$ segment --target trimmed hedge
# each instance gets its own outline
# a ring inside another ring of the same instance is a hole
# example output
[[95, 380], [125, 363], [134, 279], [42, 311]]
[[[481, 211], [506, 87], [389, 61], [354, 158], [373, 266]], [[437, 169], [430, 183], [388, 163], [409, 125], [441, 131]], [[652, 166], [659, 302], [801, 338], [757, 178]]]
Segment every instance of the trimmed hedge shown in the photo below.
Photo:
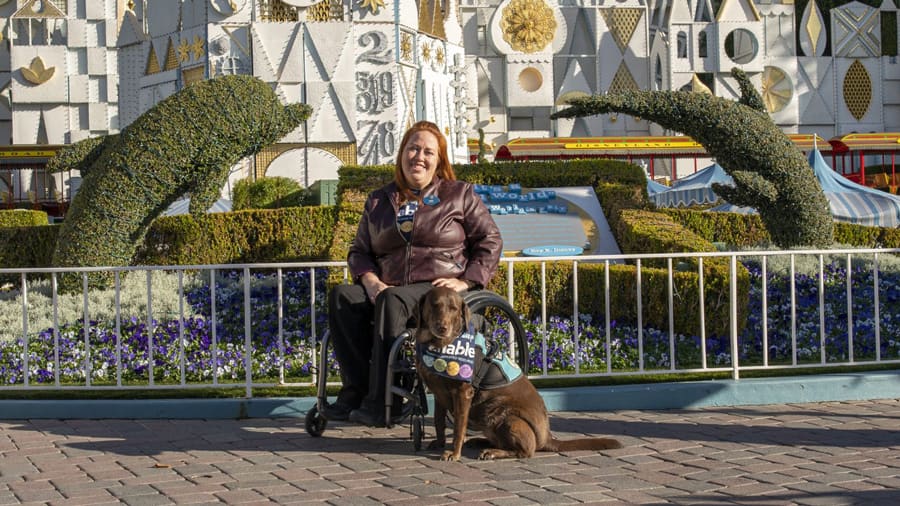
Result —
[[[606, 216], [624, 251], [649, 252], [715, 251], [713, 245], [697, 237], [662, 214], [652, 212], [646, 193], [646, 177], [639, 167], [619, 161], [603, 160], [575, 160], [571, 161], [456, 165], [455, 170], [459, 179], [478, 184], [505, 185], [516, 182], [525, 187], [592, 186], [597, 194]], [[356, 232], [365, 201], [369, 192], [392, 180], [394, 167], [385, 165], [374, 167], [345, 166], [340, 169], [337, 221], [330, 259], [343, 260]], [[706, 290], [707, 331], [721, 333], [728, 332], [728, 270], [723, 260], [709, 260], [704, 263]], [[692, 271], [673, 272], [676, 306], [674, 311], [676, 333], [698, 333], [699, 296], [697, 266], [694, 262]], [[637, 321], [636, 266], [613, 264], [610, 268], [611, 314], [619, 321]], [[658, 309], [667, 305], [668, 271], [645, 264], [642, 269], [643, 322], [668, 329], [668, 313]], [[571, 262], [547, 264], [547, 301], [549, 314], [569, 314], [573, 307], [573, 271]], [[541, 313], [541, 277], [540, 264], [517, 264], [515, 270], [516, 308], [529, 319]], [[579, 311], [598, 315], [605, 311], [604, 284], [605, 264], [579, 264]], [[501, 269], [487, 287], [500, 293], [506, 293], [506, 271]], [[744, 270], [739, 276], [739, 294], [746, 294], [749, 288], [749, 278]], [[746, 317], [747, 310], [744, 301], [738, 312], [742, 323]], [[654, 234], [664, 233], [670, 231], [664, 239], [653, 239]]]
[[270, 176], [253, 181], [246, 178], [237, 181], [232, 190], [232, 209], [236, 211], [250, 209], [272, 209], [290, 207], [300, 207], [306, 204], [309, 199], [309, 193], [296, 181], [287, 177], [275, 176]]
[[136, 263], [147, 265], [189, 265], [247, 263], [266, 263], [321, 260], [326, 257], [334, 231], [336, 211], [334, 206], [299, 207], [269, 210], [251, 210], [226, 213], [211, 213], [198, 218], [186, 215], [159, 218], [153, 224], [147, 234], [145, 242], [136, 255]]
[[43, 226], [49, 224], [48, 216], [46, 212], [37, 210], [31, 210], [17, 209], [15, 210], [4, 210], [0, 211], [0, 228], [15, 227]]
[[[768, 244], [771, 240], [759, 216], [754, 214], [725, 213], [680, 209], [667, 209], [662, 212], [709, 242], [718, 242], [740, 247], [751, 247]], [[836, 243], [865, 248], [900, 248], [900, 229], [892, 228], [872, 227], [841, 222], [833, 222], [833, 232]]]
[[0, 227], [0, 267], [9, 269], [28, 268], [44, 268], [52, 266], [52, 256], [61, 226], [57, 224], [45, 225], [38, 226], [14, 227]]

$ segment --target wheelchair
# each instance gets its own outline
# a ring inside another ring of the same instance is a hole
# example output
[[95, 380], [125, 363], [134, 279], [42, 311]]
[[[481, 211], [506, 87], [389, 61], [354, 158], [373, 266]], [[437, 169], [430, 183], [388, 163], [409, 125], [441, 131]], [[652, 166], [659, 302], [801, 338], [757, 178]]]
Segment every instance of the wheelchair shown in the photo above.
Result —
[[[385, 421], [388, 428], [393, 426], [392, 415], [396, 402], [402, 403], [398, 410], [400, 422], [410, 417], [410, 434], [416, 451], [420, 450], [425, 428], [425, 417], [428, 413], [426, 390], [415, 369], [415, 352], [414, 329], [408, 329], [392, 341], [388, 357], [385, 396]], [[470, 310], [476, 330], [482, 334], [491, 348], [503, 352], [515, 361], [524, 374], [528, 372], [529, 352], [524, 328], [519, 317], [507, 300], [494, 292], [486, 290], [472, 290], [463, 294], [463, 298]], [[323, 336], [319, 351], [319, 365], [317, 371], [317, 403], [306, 414], [305, 429], [311, 436], [318, 437], [324, 433], [328, 421], [324, 414], [327, 404], [327, 390], [329, 335], [327, 331]]]

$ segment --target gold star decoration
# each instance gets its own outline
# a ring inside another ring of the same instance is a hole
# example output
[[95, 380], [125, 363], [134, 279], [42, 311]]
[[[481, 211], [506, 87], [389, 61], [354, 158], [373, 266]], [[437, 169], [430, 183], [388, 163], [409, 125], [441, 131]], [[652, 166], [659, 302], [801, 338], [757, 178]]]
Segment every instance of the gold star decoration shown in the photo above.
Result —
[[362, 9], [368, 8], [372, 14], [377, 14], [380, 7], [385, 7], [384, 0], [361, 0], [360, 5]]
[[431, 58], [431, 47], [427, 43], [422, 45], [421, 49], [422, 57], [426, 62], [430, 62]]
[[439, 65], [443, 65], [444, 61], [445, 55], [442, 47], [438, 47], [435, 57], [436, 61]]
[[179, 61], [182, 62], [186, 62], [190, 59], [190, 55], [191, 45], [184, 39], [182, 39], [179, 45], [178, 49]]
[[204, 50], [204, 42], [199, 36], [195, 35], [193, 40], [193, 44], [191, 46], [195, 60], [199, 60], [203, 56]]
[[405, 32], [402, 37], [400, 46], [401, 52], [401, 56], [403, 60], [410, 60], [412, 55], [411, 56], [412, 46], [411, 35]]

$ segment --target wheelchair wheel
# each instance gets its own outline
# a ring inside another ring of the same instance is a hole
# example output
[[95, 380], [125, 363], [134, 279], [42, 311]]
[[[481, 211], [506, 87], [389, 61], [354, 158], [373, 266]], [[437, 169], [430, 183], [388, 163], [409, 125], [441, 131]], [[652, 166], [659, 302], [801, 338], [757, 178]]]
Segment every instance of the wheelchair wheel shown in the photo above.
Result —
[[469, 291], [463, 297], [473, 315], [478, 315], [477, 329], [487, 340], [500, 344], [500, 349], [510, 355], [526, 376], [530, 367], [529, 360], [529, 351], [525, 331], [519, 316], [506, 299], [493, 292], [485, 290]]
[[307, 433], [314, 437], [318, 437], [322, 435], [327, 425], [327, 419], [319, 413], [317, 406], [313, 406], [307, 413], [305, 419], [305, 426]]
[[415, 452], [416, 451], [420, 451], [422, 447], [422, 443], [424, 436], [425, 417], [421, 414], [417, 414], [412, 416], [411, 425], [411, 433]]

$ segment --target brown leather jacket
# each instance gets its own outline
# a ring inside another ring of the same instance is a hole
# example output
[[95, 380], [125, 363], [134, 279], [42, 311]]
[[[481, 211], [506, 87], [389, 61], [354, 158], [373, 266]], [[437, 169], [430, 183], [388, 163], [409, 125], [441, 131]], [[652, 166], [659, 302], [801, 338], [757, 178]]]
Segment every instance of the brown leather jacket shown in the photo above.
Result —
[[474, 192], [472, 184], [460, 181], [448, 181], [437, 178], [423, 191], [422, 198], [434, 195], [440, 200], [432, 205], [421, 203], [415, 214], [410, 241], [406, 241], [396, 225], [400, 202], [396, 185], [391, 183], [371, 193], [368, 197], [356, 236], [349, 250], [348, 261], [350, 271], [355, 281], [363, 274], [373, 271], [386, 284], [396, 286], [443, 278], [461, 278], [485, 287], [495, 273], [502, 250], [502, 240], [497, 226], [483, 202]]

